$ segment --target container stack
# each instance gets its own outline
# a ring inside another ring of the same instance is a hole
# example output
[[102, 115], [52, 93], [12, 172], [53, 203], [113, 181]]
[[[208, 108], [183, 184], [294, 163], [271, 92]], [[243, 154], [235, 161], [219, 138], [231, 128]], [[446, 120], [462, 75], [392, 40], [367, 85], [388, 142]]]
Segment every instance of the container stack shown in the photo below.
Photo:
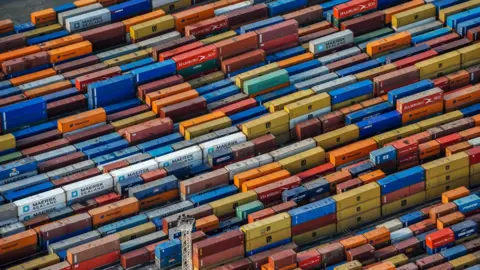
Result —
[[233, 230], [233, 231], [225, 233], [219, 236], [215, 236], [198, 242], [193, 245], [193, 264], [196, 269], [210, 269], [216, 266], [233, 261], [243, 258], [245, 250], [244, 247], [245, 241], [243, 232], [239, 230]]

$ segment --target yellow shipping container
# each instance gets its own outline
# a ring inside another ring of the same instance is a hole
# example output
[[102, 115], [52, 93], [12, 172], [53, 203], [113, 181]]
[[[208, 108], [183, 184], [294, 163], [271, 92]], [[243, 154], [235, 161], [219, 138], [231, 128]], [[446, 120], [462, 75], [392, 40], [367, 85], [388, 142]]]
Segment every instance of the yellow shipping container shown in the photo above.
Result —
[[300, 234], [292, 237], [292, 241], [299, 246], [302, 245], [316, 241], [322, 238], [329, 237], [337, 232], [336, 231], [336, 224], [329, 224], [331, 225], [324, 226], [311, 231]]
[[317, 145], [327, 151], [334, 148], [356, 141], [359, 137], [359, 129], [357, 125], [350, 125], [319, 135], [313, 138], [316, 141]]
[[266, 74], [280, 69], [280, 68], [277, 63], [273, 63], [245, 72], [240, 74], [236, 76], [235, 77], [235, 81], [237, 86], [243, 89], [243, 83], [248, 80], [261, 76]]
[[232, 124], [231, 119], [228, 117], [222, 117], [208, 122], [193, 126], [185, 130], [185, 138], [186, 140], [190, 140], [196, 137], [225, 128], [230, 127]]
[[266, 245], [274, 243], [282, 240], [291, 238], [291, 230], [292, 229], [289, 228], [285, 229], [269, 233], [269, 234], [245, 241], [245, 248], [247, 252], [266, 246]]
[[458, 170], [464, 167], [469, 167], [469, 159], [468, 155], [464, 152], [460, 152], [455, 154], [448, 157], [441, 158], [421, 165], [425, 170], [426, 179], [432, 179], [432, 178]]
[[23, 33], [23, 36], [28, 39], [48, 34], [54, 32], [58, 31], [63, 30], [63, 26], [59, 24], [54, 24], [47, 26], [28, 31]]
[[480, 64], [480, 58], [478, 58], [467, 62], [463, 62], [461, 66], [462, 68], [466, 68], [471, 67], [471, 66]]
[[441, 70], [443, 70], [451, 67], [460, 66], [461, 62], [461, 54], [455, 51], [453, 51], [448, 53], [442, 54], [420, 62], [416, 63], [415, 65], [420, 71], [420, 77], [427, 75], [434, 74]]
[[33, 270], [46, 268], [49, 266], [56, 264], [60, 262], [60, 257], [56, 254], [49, 254], [29, 261], [15, 266], [7, 269], [8, 270]]
[[150, 56], [150, 53], [146, 50], [141, 50], [135, 52], [117, 57], [104, 61], [104, 63], [108, 65], [108, 67], [118, 66], [126, 64], [140, 60], [146, 58]]
[[213, 210], [213, 214], [219, 218], [230, 214], [235, 213], [237, 207], [248, 203], [257, 200], [257, 194], [253, 191], [244, 192], [232, 195], [225, 198], [220, 199], [213, 202], [209, 203]]
[[287, 213], [282, 213], [251, 223], [250, 223], [239, 228], [245, 233], [245, 239], [246, 241], [265, 236], [274, 232], [279, 231], [286, 229], [290, 229], [291, 225], [291, 216]]
[[271, 113], [283, 110], [286, 105], [296, 102], [315, 95], [315, 91], [311, 90], [304, 90], [296, 92], [293, 93], [279, 98], [263, 104], [263, 106], [267, 108]]
[[331, 109], [334, 110], [339, 110], [346, 107], [353, 105], [372, 98], [373, 96], [373, 94], [366, 94], [368, 95], [363, 95], [359, 97], [358, 97], [333, 105]]
[[467, 177], [468, 178], [463, 178], [455, 181], [451, 181], [450, 183], [432, 188], [427, 190], [426, 193], [426, 199], [429, 200], [437, 199], [441, 197], [442, 193], [462, 186], [469, 188], [469, 178]]
[[397, 28], [416, 22], [432, 17], [436, 17], [436, 7], [432, 4], [427, 4], [422, 6], [416, 7], [403, 12], [398, 13], [392, 16], [392, 27]]
[[461, 56], [461, 63], [463, 63], [478, 59], [479, 57], [480, 59], [480, 44], [478, 43], [471, 45], [458, 49], [457, 51]]
[[[392, 71], [396, 70], [397, 68], [395, 64], [388, 64], [378, 67], [365, 71], [355, 74], [353, 75], [356, 77], [357, 81], [369, 80], [373, 80], [373, 78]], [[381, 56], [385, 54], [391, 53], [391, 51], [387, 51], [389, 52], [381, 53], [374, 56]], [[404, 46], [404, 47], [396, 49], [395, 51], [408, 47], [409, 46]]]
[[385, 203], [382, 207], [382, 214], [383, 216], [388, 215], [402, 211], [411, 207], [414, 206], [424, 203], [426, 199], [426, 192], [422, 191], [422, 192], [415, 194], [399, 200], [386, 204]]
[[325, 151], [320, 147], [316, 147], [303, 152], [278, 161], [282, 168], [288, 170], [292, 175], [325, 163]]
[[225, 74], [221, 71], [217, 71], [208, 74], [204, 76], [187, 81], [188, 84], [190, 84], [192, 89], [195, 89], [212, 83], [225, 79]]
[[479, 186], [480, 184], [480, 173], [478, 174], [470, 175], [470, 183], [469, 181], [470, 186], [474, 187], [475, 186]]
[[231, 30], [229, 31], [212, 36], [201, 40], [199, 41], [202, 43], [206, 46], [223, 40], [231, 38], [236, 36], [237, 34], [235, 31]]
[[8, 133], [10, 134], [0, 135], [0, 152], [7, 150], [12, 149], [16, 147], [16, 142], [15, 138], [12, 134]]
[[129, 127], [143, 122], [157, 118], [157, 116], [154, 112], [150, 111], [143, 113], [124, 119], [113, 122], [111, 124], [115, 129], [117, 131], [121, 129]]
[[363, 186], [361, 186], [343, 193], [332, 196], [332, 197], [336, 202], [336, 206], [337, 212], [362, 203], [366, 202], [375, 198], [380, 198], [380, 186], [376, 182], [372, 182]]
[[454, 259], [448, 262], [452, 265], [454, 270], [461, 270], [466, 269], [470, 267], [475, 266], [478, 262], [477, 263], [478, 258], [472, 254], [467, 254], [467, 255]]
[[480, 174], [480, 163], [476, 163], [478, 164], [471, 165], [470, 168], [470, 175], [473, 175]]
[[426, 179], [426, 189], [428, 190], [438, 186], [444, 185], [456, 180], [458, 180], [464, 178], [468, 178], [470, 173], [470, 169], [468, 165], [460, 169], [446, 173], [446, 174], [431, 178]]
[[334, 270], [362, 270], [362, 265], [359, 261], [355, 260], [354, 261], [348, 262], [344, 264], [334, 267]]
[[130, 35], [132, 39], [137, 40], [141, 39], [160, 33], [167, 31], [171, 29], [175, 28], [175, 21], [172, 15], [167, 15], [161, 17], [138, 24], [134, 25], [135, 26], [130, 27]]
[[301, 100], [288, 104], [284, 106], [284, 110], [289, 114], [290, 119], [291, 119], [310, 113], [323, 108], [327, 107], [331, 105], [330, 100], [330, 96], [326, 93], [321, 93], [321, 94], [310, 96]]
[[288, 113], [284, 111], [279, 111], [274, 113], [269, 114], [242, 124], [242, 130], [244, 134], [248, 136], [253, 135], [259, 134], [274, 128], [282, 126], [286, 124], [288, 127], [289, 121]]
[[345, 230], [348, 229], [356, 228], [362, 225], [373, 221], [381, 217], [381, 208], [379, 207], [349, 218], [344, 220], [337, 223], [337, 232], [340, 232]]
[[154, 222], [149, 222], [131, 228], [129, 229], [124, 230], [117, 233], [115, 234], [119, 237], [120, 243], [121, 243], [132, 240], [145, 235], [152, 233], [156, 231], [156, 226], [152, 223]]
[[184, 9], [188, 7], [190, 7], [192, 2], [189, 0], [175, 0], [171, 1], [165, 2], [166, 4], [162, 6], [155, 8], [155, 10], [159, 10], [160, 9], [166, 12], [167, 13], [172, 13], [176, 11]]
[[412, 124], [407, 126], [406, 126], [390, 131], [374, 136], [373, 138], [377, 143], [379, 147], [383, 147], [384, 145], [394, 141], [397, 140], [416, 134], [421, 132], [421, 128], [416, 124]]
[[353, 216], [358, 215], [360, 214], [381, 206], [381, 199], [379, 198], [375, 198], [362, 203], [359, 203], [356, 205], [340, 211], [337, 211], [337, 222], [340, 221], [347, 219]]
[[290, 177], [290, 173], [286, 170], [281, 170], [269, 174], [264, 176], [259, 177], [254, 179], [248, 180], [241, 185], [242, 192], [244, 192], [255, 189], [256, 188], [270, 184], [284, 179]]
[[480, 0], [472, 0], [446, 8], [440, 10], [439, 13], [438, 17], [441, 22], [445, 23], [448, 16], [461, 12], [472, 9], [476, 7], [480, 6]]
[[443, 124], [455, 121], [463, 118], [463, 115], [459, 110], [451, 112], [441, 115], [415, 123], [421, 128], [421, 131], [425, 131], [430, 128], [442, 125]]
[[391, 257], [382, 261], [383, 262], [391, 262], [395, 267], [399, 267], [408, 263], [409, 258], [406, 255], [402, 254], [398, 254], [398, 255]]
[[445, 69], [438, 70], [437, 72], [429, 74], [424, 75], [420, 77], [421, 80], [428, 79], [434, 79], [438, 77], [452, 73], [461, 69], [462, 66], [460, 65], [456, 65]]

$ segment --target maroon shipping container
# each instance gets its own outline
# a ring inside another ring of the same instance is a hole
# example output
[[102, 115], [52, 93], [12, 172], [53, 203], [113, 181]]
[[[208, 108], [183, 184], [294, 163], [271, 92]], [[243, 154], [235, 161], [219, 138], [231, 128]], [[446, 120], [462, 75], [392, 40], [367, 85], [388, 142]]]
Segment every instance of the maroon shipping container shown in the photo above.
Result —
[[84, 160], [87, 160], [87, 156], [81, 152], [75, 152], [70, 154], [69, 154], [52, 159], [44, 162], [38, 163], [38, 170], [42, 173], [50, 171], [64, 167], [70, 165], [80, 162]]
[[84, 67], [67, 72], [63, 73], [64, 78], [68, 80], [76, 79], [78, 77], [95, 72], [103, 70], [109, 67], [108, 66], [108, 65], [104, 63], [98, 63], [96, 64], [95, 64]]
[[463, 39], [456, 40], [442, 45], [434, 48], [435, 51], [439, 54], [444, 54], [457, 49], [467, 46], [471, 41], [467, 38], [461, 38]]
[[444, 261], [445, 263], [445, 258], [440, 254], [434, 254], [421, 259], [416, 260], [415, 263], [418, 267], [418, 269], [423, 270], [429, 269], [433, 267], [442, 264]]
[[268, 18], [268, 9], [266, 5], [262, 3], [229, 12], [225, 14], [227, 16], [230, 29], [235, 30], [243, 25], [251, 23], [262, 20]]
[[264, 50], [268, 54], [270, 54], [285, 50], [294, 47], [298, 45], [298, 33], [297, 33], [290, 35], [286, 36], [276, 39], [260, 43], [260, 48]]
[[60, 220], [49, 223], [40, 227], [38, 231], [39, 236], [42, 241], [47, 241], [59, 238], [63, 236], [69, 235], [70, 232], [78, 231], [88, 229], [91, 227], [91, 218], [89, 214], [85, 213], [82, 214], [74, 215]]
[[[474, 239], [463, 244], [463, 246], [467, 249], [468, 253], [471, 253], [476, 252], [480, 250], [480, 238], [476, 238], [478, 239]], [[470, 217], [466, 218], [469, 219], [470, 219]], [[480, 215], [475, 215], [478, 216]]]
[[169, 118], [165, 118], [163, 119], [156, 119], [152, 120], [119, 130], [118, 133], [124, 137], [132, 144], [137, 144], [143, 142], [171, 133], [173, 126], [173, 121]]
[[407, 264], [406, 264], [402, 266], [397, 267], [396, 269], [399, 270], [417, 270], [419, 269], [415, 263], [409, 263]]
[[355, 178], [350, 180], [349, 180], [339, 184], [336, 187], [336, 194], [340, 194], [347, 191], [351, 190], [362, 185], [363, 185], [363, 180], [362, 182], [359, 178]]
[[469, 118], [464, 118], [448, 123], [444, 124], [440, 126], [444, 131], [445, 132], [444, 136], [459, 132], [473, 127], [475, 126], [475, 123], [473, 119]]
[[298, 22], [294, 20], [287, 20], [255, 31], [258, 35], [258, 42], [263, 43], [283, 38], [291, 35], [298, 34]]
[[234, 230], [215, 236], [206, 239], [193, 244], [193, 253], [194, 261], [197, 260], [197, 266], [198, 264], [198, 260], [204, 258], [208, 257], [217, 253], [220, 255], [226, 250], [240, 246], [243, 248], [244, 240], [244, 233], [239, 230]]
[[121, 255], [120, 260], [121, 265], [124, 269], [128, 269], [137, 266], [148, 263], [150, 260], [150, 255], [148, 251], [144, 248], [139, 248], [141, 249], [134, 250]]
[[214, 269], [217, 270], [253, 270], [253, 265], [251, 261], [247, 258], [245, 258], [216, 268]]
[[285, 212], [296, 207], [298, 205], [293, 201], [287, 201], [289, 202], [284, 202], [277, 205], [271, 207], [273, 211], [277, 214]]
[[181, 196], [184, 200], [188, 196], [202, 192], [219, 186], [228, 185], [229, 181], [229, 173], [226, 169], [222, 168], [204, 174], [193, 177], [184, 181], [180, 182], [180, 188]]
[[57, 149], [69, 145], [69, 141], [64, 138], [56, 140], [47, 143], [24, 149], [20, 151], [24, 156], [33, 156], [37, 155]]
[[375, 96], [380, 96], [386, 94], [391, 90], [407, 85], [414, 83], [420, 80], [420, 73], [419, 69], [415, 66], [410, 66], [405, 68], [394, 71], [378, 76], [373, 79], [374, 85], [374, 92]]
[[33, 68], [47, 64], [49, 64], [49, 54], [46, 52], [39, 52], [34, 54], [33, 54], [14, 59], [2, 62], [1, 66], [3, 73], [7, 75], [18, 72]]
[[337, 219], [336, 218], [336, 213], [333, 213], [304, 223], [297, 225], [296, 225], [291, 228], [292, 234], [292, 236], [294, 236], [302, 234], [322, 227], [332, 224], [336, 223]]
[[235, 162], [236, 161], [244, 160], [246, 159], [255, 156], [255, 146], [251, 141], [249, 141], [235, 145], [229, 148], [232, 150]]
[[257, 194], [257, 198], [261, 203], [267, 204], [272, 202], [281, 200], [282, 196], [282, 192], [285, 190], [290, 189], [297, 187], [301, 185], [301, 180], [298, 176], [293, 176], [288, 178], [254, 189]]
[[300, 26], [313, 24], [320, 20], [323, 16], [323, 10], [321, 6], [319, 5], [314, 5], [309, 7], [283, 15], [281, 16], [286, 20], [288, 20], [292, 19], [296, 21], [297, 21]]
[[374, 254], [376, 261], [382, 261], [386, 259], [394, 256], [398, 254], [398, 250], [392, 245], [376, 250]]
[[44, 132], [39, 134], [22, 139], [16, 141], [16, 147], [18, 150], [22, 150], [28, 148], [33, 147], [37, 145], [43, 144], [54, 140], [62, 138], [62, 134], [60, 131], [56, 130], [52, 130], [50, 131]]
[[0, 53], [6, 52], [10, 50], [21, 48], [26, 46], [27, 45], [26, 40], [26, 38], [23, 33], [17, 33], [19, 34], [10, 35], [0, 38]]
[[393, 245], [398, 251], [398, 252], [403, 254], [407, 256], [408, 257], [413, 257], [418, 254], [423, 252], [423, 244], [416, 237], [412, 237], [410, 238], [402, 241]]
[[71, 207], [75, 214], [84, 213], [98, 206], [97, 202], [93, 199], [91, 199], [84, 202], [76, 203], [72, 205], [71, 206]]
[[430, 46], [432, 49], [439, 46], [452, 42], [461, 38], [462, 37], [458, 34], [454, 32], [449, 34], [429, 40], [423, 43], [418, 44], [424, 44], [424, 43]]
[[317, 118], [313, 118], [311, 119], [306, 121], [298, 124], [295, 126], [295, 137], [297, 141], [303, 140], [305, 139], [314, 137], [321, 134], [322, 133], [321, 126], [321, 122]]
[[[194, 255], [193, 260], [193, 265], [198, 269], [203, 269], [199, 267], [211, 267], [216, 265], [220, 265], [221, 263], [243, 258], [244, 256], [244, 248], [243, 244], [231, 248], [223, 249], [219, 252], [202, 258], [198, 258], [198, 257]], [[201, 243], [200, 241], [196, 243]], [[202, 240], [205, 241], [207, 240]]]
[[385, 23], [385, 13], [382, 11], [377, 11], [358, 17], [341, 22], [341, 31], [348, 29], [353, 32], [354, 36], [358, 36], [383, 28]]
[[247, 32], [249, 33], [239, 35], [231, 38], [214, 43], [214, 45], [218, 50], [218, 56], [219, 60], [224, 60], [253, 50], [258, 49], [259, 44], [259, 39], [258, 35], [254, 32]]
[[130, 165], [126, 160], [122, 160], [104, 166], [103, 169], [103, 173], [108, 173], [114, 170], [116, 170], [121, 168], [128, 167]]
[[97, 56], [91, 55], [93, 56], [88, 56], [80, 59], [67, 62], [62, 64], [57, 64], [52, 68], [60, 74], [86, 67], [96, 64], [100, 62], [100, 60]]
[[167, 176], [167, 172], [163, 169], [159, 169], [155, 170], [141, 174], [140, 176], [145, 182], [145, 183], [154, 181], [162, 178], [166, 176]]
[[299, 37], [299, 43], [302, 44], [308, 43], [308, 42], [318, 38], [326, 36], [337, 32], [338, 31], [336, 28], [330, 27], [331, 28], [324, 29], [320, 31], [315, 32], [310, 34]]
[[120, 241], [118, 235], [111, 235], [95, 240], [85, 244], [68, 249], [67, 254], [67, 261], [72, 264], [77, 264], [106, 254], [120, 250]]
[[445, 76], [448, 80], [449, 82], [448, 81], [449, 86], [447, 87], [451, 90], [454, 90], [463, 87], [468, 86], [470, 83], [470, 73], [466, 70], [461, 70], [456, 72], [449, 74]]
[[196, 117], [205, 114], [207, 111], [207, 104], [206, 99], [200, 96], [195, 98], [167, 106], [161, 108], [159, 113], [161, 118], [171, 118], [174, 122], [178, 122]]
[[162, 223], [162, 228], [165, 233], [168, 234], [169, 229], [171, 229], [177, 226], [178, 218], [183, 215], [190, 216], [196, 219], [196, 220], [207, 216], [213, 215], [213, 209], [207, 204], [184, 211], [180, 213], [176, 214], [163, 218]]
[[111, 67], [113, 68], [108, 68], [103, 70], [78, 77], [75, 80], [75, 85], [78, 90], [83, 93], [87, 93], [87, 88], [89, 84], [109, 78], [117, 76], [122, 74], [122, 73], [119, 67]]
[[224, 73], [228, 73], [236, 71], [265, 61], [265, 51], [261, 49], [257, 49], [250, 51], [221, 61], [221, 68]]
[[149, 108], [148, 105], [143, 105], [137, 106], [132, 108], [115, 113], [108, 115], [107, 116], [107, 122], [112, 122], [120, 120], [139, 114], [146, 112], [150, 110], [150, 106]]
[[341, 127], [345, 126], [345, 118], [344, 114], [339, 111], [334, 111], [320, 117], [319, 120], [321, 120], [323, 133], [327, 133], [331, 131], [335, 130]]
[[110, 24], [103, 26], [99, 27], [79, 33], [84, 39], [89, 41], [92, 43], [94, 51], [105, 49], [110, 47], [117, 46], [126, 42], [126, 38], [125, 27], [121, 21], [117, 23]]
[[114, 131], [114, 127], [109, 124], [105, 125], [104, 125], [82, 131], [75, 133], [66, 135], [65, 138], [66, 139], [72, 144], [74, 144], [104, 135], [111, 133]]
[[320, 267], [321, 265], [321, 256], [320, 254], [317, 250], [314, 249], [310, 250], [297, 253], [297, 264], [299, 268], [304, 269], [316, 269]]
[[434, 266], [436, 267], [429, 268], [429, 270], [452, 270], [456, 269], [449, 263], [448, 262], [444, 263], [440, 265]]
[[256, 138], [251, 141], [254, 145], [255, 149], [255, 155], [259, 155], [267, 153], [272, 151], [275, 150], [276, 146], [275, 136], [271, 134], [267, 134], [260, 137]]
[[138, 97], [142, 99], [143, 100], [145, 100], [147, 94], [156, 91], [172, 86], [185, 82], [182, 76], [180, 75], [174, 75], [169, 77], [138, 86]]
[[457, 209], [458, 209], [456, 204], [452, 202], [448, 202], [450, 203], [442, 204], [431, 209], [430, 209], [429, 213], [430, 219], [434, 222], [436, 222], [437, 218], [444, 216], [457, 211]]
[[87, 170], [79, 172], [63, 177], [63, 178], [51, 180], [52, 184], [53, 184], [57, 187], [60, 187], [69, 184], [73, 183], [102, 174], [102, 172], [97, 168], [92, 168]]
[[278, 247], [265, 251], [258, 253], [247, 258], [252, 262], [254, 270], [261, 270], [261, 266], [268, 263], [268, 257], [281, 251], [291, 249], [295, 251], [297, 250], [297, 245], [293, 243], [290, 243], [285, 245]]
[[208, 19], [192, 24], [185, 26], [185, 36], [194, 36], [197, 38], [203, 37], [217, 32], [227, 30], [228, 28], [228, 18], [224, 15], [219, 15], [221, 16], [216, 16], [212, 18]]
[[157, 45], [152, 48], [152, 55], [155, 60], [158, 61], [161, 53], [177, 48], [182, 46], [187, 45], [196, 41], [196, 38], [193, 36], [188, 36], [176, 39]]
[[382, 204], [388, 204], [405, 198], [412, 195], [416, 194], [425, 190], [425, 182], [420, 182], [413, 185], [403, 188], [400, 189], [382, 196]]
[[346, 259], [343, 245], [339, 243], [333, 243], [319, 248], [316, 250], [320, 253], [321, 257], [322, 266], [328, 266], [339, 263], [345, 260]]
[[50, 222], [50, 219], [47, 214], [42, 214], [44, 215], [41, 215], [34, 217], [33, 218], [22, 222], [26, 228], [27, 229], [35, 228], [42, 225], [46, 224]]
[[368, 54], [364, 53], [357, 55], [328, 64], [325, 66], [332, 72], [345, 68], [367, 61], [369, 58]]
[[47, 113], [49, 117], [59, 116], [64, 114], [67, 113], [79, 110], [82, 110], [87, 108], [87, 99], [84, 95], [80, 94], [78, 95], [59, 100], [51, 102], [47, 104]]
[[425, 219], [427, 220], [420, 221], [416, 223], [409, 226], [408, 228], [412, 231], [414, 235], [416, 235], [432, 230], [436, 228], [436, 224], [430, 219]]
[[467, 31], [467, 38], [472, 41], [477, 41], [479, 39], [480, 35], [479, 36], [480, 30], [480, 26], [478, 26], [473, 28], [472, 28]]
[[364, 264], [368, 264], [374, 262], [375, 256], [374, 258], [375, 249], [372, 245], [368, 244], [366, 244], [355, 248], [353, 248], [347, 251], [346, 252], [347, 261], [352, 261], [357, 260], [361, 263]]
[[0, 107], [6, 106], [12, 104], [17, 103], [24, 100], [29, 99], [23, 94], [19, 94], [17, 95], [12, 96], [2, 99], [0, 99]]
[[271, 268], [276, 270], [285, 268], [286, 267], [290, 266], [293, 264], [295, 265], [297, 261], [297, 255], [294, 250], [288, 249], [287, 250], [281, 251], [277, 253], [270, 256], [269, 257], [269, 263], [268, 263]]

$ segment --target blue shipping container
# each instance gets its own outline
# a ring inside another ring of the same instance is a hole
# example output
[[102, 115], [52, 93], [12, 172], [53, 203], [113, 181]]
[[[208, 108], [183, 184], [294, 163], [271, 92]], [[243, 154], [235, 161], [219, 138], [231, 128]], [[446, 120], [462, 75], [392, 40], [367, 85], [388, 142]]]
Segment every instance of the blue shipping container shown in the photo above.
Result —
[[382, 114], [388, 112], [395, 110], [395, 107], [388, 102], [384, 102], [379, 104], [356, 111], [349, 114], [345, 117], [345, 122], [347, 125], [356, 123]]
[[372, 81], [368, 80], [364, 80], [344, 87], [333, 90], [328, 93], [331, 97], [331, 103], [332, 105], [341, 103], [345, 101], [359, 97], [364, 95], [373, 94], [373, 85]]
[[423, 80], [409, 85], [398, 88], [388, 92], [388, 102], [393, 105], [396, 106], [396, 101], [399, 99], [419, 93], [423, 91], [428, 90], [434, 87], [434, 83], [430, 80]]
[[152, 182], [147, 183], [144, 187], [144, 189], [138, 191], [132, 192], [132, 190], [129, 191], [129, 197], [135, 197], [139, 200], [141, 200], [178, 188], [178, 180], [175, 176], [171, 175]]
[[308, 222], [309, 221], [314, 220], [319, 218], [336, 212], [336, 203], [333, 199], [329, 197], [316, 202], [311, 203], [294, 209], [288, 211], [291, 217], [292, 222], [292, 226]]
[[136, 85], [143, 84], [170, 76], [175, 75], [176, 71], [176, 64], [173, 60], [169, 59], [161, 62], [159, 62], [138, 68], [131, 71], [135, 78]]
[[360, 139], [368, 138], [377, 134], [381, 133], [398, 128], [402, 126], [402, 118], [401, 120], [402, 115], [397, 111], [391, 111], [375, 117], [365, 120], [356, 123], [360, 131], [359, 130], [360, 135]]
[[110, 12], [111, 16], [111, 22], [117, 22], [133, 17], [146, 13], [151, 12], [152, 10], [152, 5], [151, 0], [130, 0], [119, 4], [113, 5], [107, 8]]
[[425, 170], [420, 166], [416, 166], [405, 170], [388, 176], [377, 181], [380, 186], [381, 190], [381, 194], [384, 195], [403, 188], [413, 185], [420, 182], [425, 181]]
[[136, 97], [136, 90], [132, 74], [124, 74], [88, 85], [88, 106], [90, 110], [101, 107], [104, 107], [113, 104], [119, 103]]

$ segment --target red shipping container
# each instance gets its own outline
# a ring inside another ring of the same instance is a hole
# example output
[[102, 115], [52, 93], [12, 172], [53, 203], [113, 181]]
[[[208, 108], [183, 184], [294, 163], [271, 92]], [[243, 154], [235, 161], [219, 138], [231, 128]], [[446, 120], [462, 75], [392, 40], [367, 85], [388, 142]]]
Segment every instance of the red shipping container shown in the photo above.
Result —
[[428, 50], [430, 51], [423, 52], [394, 62], [392, 63], [398, 68], [396, 69], [401, 69], [415, 64], [416, 63], [421, 61], [426, 60], [435, 56], [439, 54], [433, 50]]
[[411, 225], [408, 228], [412, 231], [414, 235], [418, 235], [431, 230], [436, 229], [436, 224], [432, 220], [428, 219], [421, 221]]
[[479, 146], [472, 148], [466, 151], [466, 152], [469, 156], [469, 164], [471, 165], [475, 164], [480, 163], [480, 146]]
[[75, 85], [78, 90], [83, 93], [86, 93], [88, 85], [94, 82], [100, 81], [109, 78], [117, 76], [122, 74], [122, 72], [119, 67], [113, 67], [104, 70], [89, 74], [78, 77], [75, 80]]
[[208, 45], [210, 46], [203, 47], [199, 49], [189, 52], [174, 56], [172, 59], [176, 62], [177, 71], [182, 70], [186, 68], [200, 64], [213, 59], [217, 59], [218, 55], [217, 48], [212, 45]]
[[164, 61], [170, 59], [175, 56], [178, 55], [195, 50], [204, 46], [203, 42], [197, 41], [196, 42], [190, 43], [173, 49], [160, 53], [158, 57], [160, 61]]
[[243, 34], [224, 40], [217, 42], [213, 44], [218, 50], [218, 60], [224, 60], [244, 53], [258, 49], [259, 45], [258, 36], [255, 32], [250, 32]]
[[336, 213], [333, 213], [304, 223], [297, 225], [296, 225], [291, 228], [292, 236], [299, 235], [328, 225], [336, 223], [336, 217], [337, 217]]
[[97, 202], [98, 206], [102, 206], [108, 204], [118, 201], [121, 198], [120, 195], [114, 192], [108, 194], [100, 196], [94, 199]]
[[145, 182], [146, 183], [154, 181], [162, 178], [167, 176], [167, 172], [163, 169], [158, 169], [156, 170], [151, 171], [141, 174], [140, 176]]
[[257, 199], [263, 203], [267, 203], [281, 200], [283, 191], [289, 189], [300, 186], [301, 184], [301, 180], [298, 176], [293, 176], [274, 183], [263, 186], [255, 189], [255, 191], [257, 194]]
[[462, 142], [462, 137], [456, 133], [455, 133], [436, 139], [436, 140], [440, 145], [442, 153], [443, 152], [444, 152], [446, 147], [453, 145], [457, 143]]
[[299, 35], [298, 34], [298, 22], [295, 20], [288, 20], [283, 22], [275, 24], [271, 26], [263, 28], [260, 29], [255, 31], [258, 35], [258, 41], [259, 43], [263, 43], [281, 38], [295, 34]]
[[198, 38], [214, 33], [220, 31], [225, 30], [229, 28], [228, 23], [228, 19], [226, 15], [216, 16], [216, 17], [201, 21], [197, 23], [192, 24], [185, 27], [185, 36], [194, 36]]
[[378, 4], [377, 0], [356, 0], [358, 1], [353, 1], [338, 5], [333, 8], [333, 16], [337, 19], [342, 19], [352, 17], [358, 14], [364, 13], [369, 11], [374, 10], [377, 8]]
[[414, 110], [427, 105], [443, 100], [443, 91], [439, 88], [434, 88], [408, 97], [397, 100], [396, 107], [397, 111], [403, 114]]
[[296, 46], [298, 43], [298, 33], [282, 37], [277, 39], [261, 43], [260, 44], [260, 49], [262, 49], [268, 54], [274, 53], [280, 51]]
[[418, 150], [418, 148], [419, 142], [412, 138], [406, 138], [404, 139], [398, 140], [388, 144], [386, 144], [386, 146], [390, 145], [394, 147], [397, 151], [397, 159], [401, 159], [405, 157], [409, 156], [413, 154], [417, 154]]
[[121, 257], [120, 261], [121, 265], [124, 269], [128, 269], [133, 267], [148, 263], [150, 260], [150, 255], [148, 251], [144, 248], [139, 248], [141, 249], [134, 250], [121, 255]]
[[253, 222], [261, 220], [274, 215], [276, 214], [274, 210], [271, 208], [267, 208], [262, 210], [261, 210], [248, 215], [248, 223], [253, 223]]
[[171, 133], [173, 126], [173, 121], [169, 118], [164, 118], [160, 119], [156, 119], [152, 120], [130, 127], [126, 128], [123, 135], [130, 143], [137, 143], [144, 142], [157, 137]]
[[285, 267], [289, 267], [291, 264], [296, 265], [297, 257], [297, 256], [296, 252], [290, 249], [288, 249], [269, 256], [269, 266], [273, 269], [277, 270], [280, 269], [284, 269]]
[[426, 236], [426, 246], [432, 249], [435, 249], [446, 245], [455, 241], [455, 239], [453, 231], [449, 228], [445, 228], [432, 233]]
[[220, 111], [224, 113], [228, 116], [254, 107], [257, 105], [256, 100], [253, 98], [250, 98], [243, 100], [227, 106], [220, 108], [214, 111]]
[[445, 91], [449, 90], [449, 81], [447, 77], [443, 76], [442, 77], [436, 78], [432, 80], [434, 84], [434, 87], [436, 87], [440, 88]]
[[297, 261], [298, 267], [302, 269], [302, 270], [311, 269], [316, 269], [320, 267], [321, 263], [321, 256], [320, 254], [317, 250], [313, 249], [311, 250], [305, 251], [298, 253], [297, 254]]
[[115, 251], [110, 253], [82, 262], [79, 264], [72, 265], [72, 269], [79, 270], [89, 270], [99, 268], [102, 266], [108, 265], [119, 261], [120, 259], [120, 251]]
[[142, 99], [143, 100], [145, 100], [147, 94], [156, 91], [185, 82], [182, 76], [178, 75], [174, 75], [169, 77], [138, 86], [138, 97]]
[[435, 38], [419, 44], [425, 44], [429, 45], [432, 49], [441, 45], [449, 43], [456, 40], [460, 39], [461, 37], [460, 35], [454, 32], [449, 34], [441, 36], [442, 37]]
[[313, 168], [297, 174], [295, 175], [301, 179], [302, 183], [305, 183], [314, 180], [331, 173], [335, 172], [335, 166], [330, 163], [327, 163], [320, 165]]

